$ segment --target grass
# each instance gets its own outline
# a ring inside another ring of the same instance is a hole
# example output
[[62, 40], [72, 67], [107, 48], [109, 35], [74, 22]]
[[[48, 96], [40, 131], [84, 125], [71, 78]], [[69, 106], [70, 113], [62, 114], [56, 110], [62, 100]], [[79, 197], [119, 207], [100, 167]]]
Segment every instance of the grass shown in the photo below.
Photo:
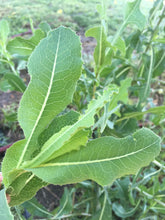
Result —
[[[91, 27], [100, 23], [99, 15], [96, 10], [96, 5], [101, 2], [98, 0], [63, 0], [36, 0], [32, 1], [28, 0], [8, 0], [0, 2], [0, 18], [5, 18], [9, 21], [11, 28], [11, 35], [17, 34], [26, 31], [30, 28], [30, 17], [34, 23], [34, 27], [37, 27], [41, 21], [45, 21], [49, 23], [52, 28], [54, 28], [60, 25], [68, 26], [77, 31], [82, 30], [86, 30]], [[121, 22], [123, 15], [123, 11], [124, 1], [120, 0], [111, 0], [107, 2], [107, 11], [110, 34], [113, 34], [117, 30], [118, 26]], [[142, 0], [142, 8], [145, 14], [147, 9], [151, 6], [151, 0]]]

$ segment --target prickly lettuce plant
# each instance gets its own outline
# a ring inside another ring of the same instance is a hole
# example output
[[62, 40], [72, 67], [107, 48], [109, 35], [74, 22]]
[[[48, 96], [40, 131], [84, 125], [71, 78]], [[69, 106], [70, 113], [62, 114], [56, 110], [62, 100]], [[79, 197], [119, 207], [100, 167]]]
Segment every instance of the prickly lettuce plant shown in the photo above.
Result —
[[[8, 150], [2, 164], [2, 169], [5, 186], [11, 197], [10, 205], [13, 206], [31, 198], [39, 188], [50, 183], [62, 185], [63, 184], [74, 183], [89, 179], [96, 181], [101, 185], [110, 185], [115, 179], [125, 175], [136, 173], [140, 167], [148, 165], [159, 153], [160, 149], [160, 138], [151, 131], [147, 129], [142, 129], [136, 132], [132, 135], [121, 139], [106, 136], [91, 140], [91, 130], [94, 123], [94, 117], [96, 113], [103, 108], [106, 103], [111, 103], [118, 92], [118, 88], [113, 85], [107, 86], [102, 93], [90, 102], [84, 114], [80, 114], [74, 111], [59, 115], [66, 107], [71, 102], [78, 78], [80, 78], [82, 61], [81, 62], [80, 43], [78, 37], [69, 29], [61, 27], [49, 33], [48, 37], [42, 40], [36, 48], [29, 59], [28, 66], [29, 73], [31, 77], [31, 81], [22, 98], [18, 113], [18, 119], [20, 124], [24, 131], [25, 139], [17, 142]], [[52, 132], [52, 136], [47, 139], [46, 132]], [[42, 141], [39, 140], [42, 133]], [[51, 123], [53, 123], [53, 131]]]
[[[115, 185], [120, 189], [120, 185], [125, 184], [115, 179], [131, 174], [137, 174], [140, 169], [153, 161], [160, 151], [160, 138], [148, 128], [143, 128], [136, 131], [132, 127], [132, 122], [127, 124], [127, 119], [134, 119], [147, 113], [151, 113], [164, 112], [164, 106], [150, 109], [143, 112], [139, 111], [133, 112], [128, 110], [127, 114], [123, 114], [122, 110], [123, 104], [128, 102], [128, 89], [135, 82], [127, 76], [130, 70], [137, 70], [131, 63], [131, 56], [127, 58], [128, 52], [126, 48], [126, 44], [121, 36], [124, 29], [128, 24], [135, 24], [139, 30], [144, 28], [146, 21], [145, 17], [140, 10], [140, 0], [128, 2], [126, 7], [126, 11], [123, 24], [113, 40], [107, 37], [105, 21], [105, 8], [104, 3], [97, 7], [102, 19], [101, 26], [92, 28], [86, 32], [86, 36], [94, 36], [98, 42], [94, 52], [95, 69], [94, 74], [84, 68], [82, 76], [81, 46], [78, 36], [68, 28], [60, 27], [55, 30], [49, 32], [47, 37], [43, 39], [33, 51], [28, 61], [28, 69], [31, 79], [30, 83], [23, 95], [18, 112], [18, 120], [25, 134], [25, 139], [17, 142], [8, 150], [3, 161], [2, 169], [6, 191], [10, 194], [11, 198], [10, 206], [14, 206], [28, 200], [34, 196], [37, 190], [50, 183], [60, 185], [81, 182], [85, 180], [92, 180], [102, 186], [105, 186], [99, 197], [101, 208], [96, 214], [95, 219], [108, 219], [111, 215], [109, 208], [111, 203], [107, 191], [115, 180]], [[83, 78], [84, 70], [89, 74], [92, 80], [90, 91], [85, 91], [88, 96], [88, 100], [79, 106], [79, 96], [76, 86], [80, 81], [86, 83], [85, 78]], [[121, 210], [125, 218], [133, 215], [138, 207], [140, 202], [135, 207], [131, 212], [123, 212], [122, 206], [125, 201], [120, 206], [120, 210], [118, 210], [119, 204], [115, 202], [112, 207], [114, 212], [121, 218]], [[73, 101], [76, 105], [76, 112], [73, 105], [67, 106]], [[150, 93], [146, 89], [146, 96]]]

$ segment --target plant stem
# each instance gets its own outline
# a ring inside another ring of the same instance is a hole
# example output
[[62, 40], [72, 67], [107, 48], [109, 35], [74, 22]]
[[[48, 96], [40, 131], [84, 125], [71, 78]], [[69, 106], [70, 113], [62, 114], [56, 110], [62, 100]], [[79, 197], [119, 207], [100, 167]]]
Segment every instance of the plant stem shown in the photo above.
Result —
[[146, 53], [147, 52], [154, 37], [156, 32], [157, 32], [158, 29], [160, 24], [164, 17], [163, 14], [164, 16], [165, 10], [165, 5], [162, 10], [162, 12], [156, 25], [155, 26], [155, 27], [150, 38], [148, 46], [146, 48], [144, 53]]
[[163, 203], [163, 202], [159, 200], [154, 198], [154, 196], [146, 192], [141, 190], [139, 187], [135, 187], [135, 189], [144, 195], [148, 197], [148, 199], [152, 199], [156, 202], [164, 207], [165, 207], [165, 203]]
[[13, 145], [11, 144], [1, 147], [0, 148], [0, 153], [3, 152], [4, 152], [9, 148], [11, 148], [9, 147]]
[[[162, 12], [158, 21], [156, 25], [155, 26], [155, 27], [150, 37], [150, 39], [148, 45], [145, 50], [143, 54], [147, 53], [148, 49], [149, 51], [150, 45], [151, 44], [156, 32], [157, 32], [158, 29], [160, 24], [163, 19], [163, 16], [165, 12], [165, 7], [164, 5]], [[142, 59], [141, 57], [139, 64], [139, 69], [142, 63]]]
[[162, 169], [162, 168], [165, 169], [165, 166], [160, 163], [156, 160], [154, 160], [153, 163], [157, 166]]

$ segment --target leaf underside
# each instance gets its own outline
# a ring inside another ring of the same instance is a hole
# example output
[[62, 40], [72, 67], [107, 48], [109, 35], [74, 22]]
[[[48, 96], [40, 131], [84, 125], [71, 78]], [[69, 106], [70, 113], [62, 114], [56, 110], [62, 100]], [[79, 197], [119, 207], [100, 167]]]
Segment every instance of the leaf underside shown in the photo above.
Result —
[[143, 128], [132, 135], [125, 138], [119, 139], [112, 137], [102, 137], [95, 140], [89, 142], [86, 147], [84, 147], [79, 151], [75, 151], [64, 155], [39, 166], [35, 168], [28, 169], [26, 170], [31, 171], [37, 176], [50, 183], [62, 185], [65, 184], [74, 183], [86, 180], [87, 179], [91, 179], [95, 181], [101, 185], [107, 185], [112, 184], [115, 179], [125, 175], [134, 174], [138, 171], [141, 167], [146, 166], [159, 154], [160, 150], [160, 138], [148, 129]]
[[[90, 102], [84, 114], [80, 114], [74, 111], [58, 116], [72, 100], [78, 78], [80, 77], [82, 64], [81, 57], [81, 48], [79, 38], [69, 28], [60, 27], [55, 30], [49, 32], [47, 37], [40, 42], [31, 55], [28, 64], [28, 70], [31, 77], [31, 81], [25, 92], [21, 101], [18, 113], [18, 118], [25, 135], [25, 139], [17, 142], [8, 150], [2, 164], [3, 180], [6, 187], [11, 196], [11, 201], [10, 205], [14, 206], [23, 202], [31, 198], [36, 192], [40, 188], [50, 183], [61, 185], [80, 182], [87, 179], [91, 179], [102, 185], [107, 185], [112, 184], [115, 179], [125, 175], [134, 174], [142, 167], [147, 165], [160, 153], [160, 138], [148, 129], [142, 129], [138, 131], [131, 136], [119, 139], [112, 137], [102, 137], [88, 142], [91, 128], [95, 123], [95, 116], [108, 103], [112, 104], [111, 107], [115, 107], [118, 100], [126, 96], [127, 91], [126, 86], [131, 84], [129, 78], [122, 84], [124, 95], [118, 94], [119, 90], [116, 86], [112, 85], [104, 89], [103, 94], [99, 94], [98, 97]], [[103, 41], [98, 50], [104, 52], [109, 45], [104, 39], [102, 30], [98, 29], [99, 36], [102, 37]], [[99, 57], [97, 62], [99, 66], [105, 63]]]

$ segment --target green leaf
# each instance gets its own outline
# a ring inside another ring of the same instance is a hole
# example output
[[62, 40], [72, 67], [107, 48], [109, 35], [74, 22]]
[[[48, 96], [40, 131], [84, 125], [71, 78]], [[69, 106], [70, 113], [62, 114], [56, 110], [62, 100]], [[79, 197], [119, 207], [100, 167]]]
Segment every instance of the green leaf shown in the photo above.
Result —
[[25, 84], [19, 76], [12, 74], [5, 74], [4, 76], [5, 80], [6, 78], [8, 82], [13, 88], [13, 90], [18, 91], [23, 93], [25, 91], [26, 87], [26, 86]]
[[90, 179], [95, 181], [101, 185], [107, 185], [112, 184], [115, 179], [125, 175], [134, 174], [138, 171], [141, 167], [146, 166], [160, 153], [160, 138], [150, 130], [144, 128], [139, 130], [131, 136], [119, 139], [112, 137], [103, 137], [89, 142], [86, 147], [84, 147], [79, 151], [73, 151], [68, 154], [66, 154], [51, 161], [33, 168], [27, 168], [27, 170], [32, 171], [36, 175], [46, 181], [50, 183], [62, 185], [62, 184], [66, 184], [80, 182], [85, 180]]
[[[32, 54], [28, 64], [28, 68], [31, 75], [32, 79], [21, 101], [19, 111], [18, 113], [19, 121], [25, 133], [26, 139], [15, 143], [9, 150], [8, 148], [4, 161], [3, 159], [2, 169], [4, 181], [6, 187], [12, 187], [15, 198], [14, 203], [18, 201], [26, 200], [30, 196], [34, 195], [37, 189], [43, 185], [43, 181], [40, 180], [38, 184], [32, 186], [31, 193], [27, 194], [26, 191], [26, 184], [28, 180], [26, 176], [20, 180], [23, 170], [20, 169], [21, 163], [28, 158], [34, 157], [33, 152], [40, 149], [37, 141], [40, 134], [56, 115], [60, 113], [71, 101], [76, 85], [76, 83], [81, 73], [81, 66], [82, 64], [80, 50], [81, 50], [79, 38], [69, 29], [61, 27], [54, 31], [50, 32], [47, 38], [43, 39]], [[16, 182], [20, 181], [20, 186], [18, 186], [24, 190], [16, 194], [16, 185], [13, 186], [14, 179]], [[36, 177], [34, 176], [28, 184], [32, 184]], [[22, 200], [21, 199], [21, 193], [24, 193], [25, 195], [22, 194]], [[49, 59], [47, 56], [49, 53]]]
[[72, 110], [63, 115], [58, 116], [57, 115], [54, 119], [50, 124], [47, 129], [44, 130], [40, 135], [38, 140], [41, 147], [52, 135], [53, 135], [58, 132], [64, 127], [68, 125], [72, 125], [72, 124], [76, 123], [76, 122], [78, 119], [80, 115], [79, 113]]
[[27, 56], [31, 55], [32, 52], [39, 43], [45, 36], [45, 34], [42, 30], [38, 29], [37, 29], [34, 34], [30, 39], [25, 39], [21, 37], [17, 37], [8, 42], [7, 46], [7, 50], [12, 54], [18, 54], [23, 56]]
[[153, 70], [153, 77], [159, 76], [160, 75], [164, 72], [165, 68], [165, 50], [160, 50], [156, 53], [155, 54], [155, 62], [154, 62], [155, 64]]
[[94, 127], [94, 128], [101, 127], [100, 131], [102, 134], [106, 126], [107, 125], [112, 128], [113, 126], [112, 122], [111, 122], [108, 120], [113, 113], [114, 113], [119, 116], [120, 116], [120, 104], [117, 102], [121, 101], [125, 103], [127, 103], [128, 99], [128, 87], [130, 86], [131, 82], [131, 78], [124, 79], [126, 80], [121, 81], [121, 86], [119, 88], [119, 92], [114, 94], [109, 104], [108, 102], [104, 107], [104, 113], [95, 124]]
[[12, 113], [8, 113], [4, 112], [5, 121], [10, 122], [16, 122], [17, 120], [17, 113], [16, 112]]
[[48, 159], [47, 157], [47, 161], [53, 159], [62, 155], [71, 151], [75, 150], [79, 150], [81, 146], [85, 146], [88, 140], [89, 131], [84, 129], [81, 129], [74, 133], [73, 135], [69, 140], [65, 142], [63, 146], [58, 150], [56, 150]]
[[95, 219], [102, 220], [112, 220], [112, 210], [110, 202], [106, 195], [106, 193], [104, 193], [104, 197], [100, 199], [102, 200], [102, 201], [101, 205], [101, 209], [92, 217], [88, 219], [90, 220], [97, 220]]
[[25, 201], [31, 199], [39, 189], [47, 184], [33, 174], [29, 172], [23, 171], [25, 170], [15, 169], [15, 168], [22, 152], [24, 146], [26, 142], [26, 140], [22, 140], [13, 144], [7, 151], [4, 159], [2, 165], [3, 181], [6, 187], [9, 194], [10, 194], [11, 198], [10, 206], [14, 206], [24, 202]]
[[72, 203], [72, 192], [68, 192], [70, 191], [66, 188], [64, 188], [64, 193], [60, 201], [60, 204], [58, 208], [57, 213], [54, 218], [56, 219], [56, 218], [58, 219], [64, 215], [71, 213], [73, 208], [71, 207], [73, 206]]
[[124, 207], [120, 204], [118, 202], [114, 202], [112, 206], [112, 208], [116, 215], [122, 218], [127, 218], [133, 216], [137, 210], [139, 206], [140, 202], [140, 200], [139, 200], [136, 206], [130, 210], [129, 211], [124, 209]]
[[24, 147], [22, 154], [19, 158], [17, 168], [22, 162], [24, 158], [30, 158], [35, 149], [34, 147], [35, 145], [37, 149], [37, 139], [40, 134], [56, 115], [60, 113], [71, 101], [76, 85], [76, 83], [81, 73], [81, 67], [82, 63], [80, 49], [81, 51], [80, 42], [78, 36], [68, 28], [61, 27], [49, 33], [48, 37], [42, 40], [30, 57], [28, 64], [28, 69], [30, 74], [32, 78], [28, 87], [20, 103], [20, 107], [18, 113], [18, 119], [23, 130], [27, 141]]
[[[73, 138], [77, 137], [77, 132], [80, 132], [80, 129], [85, 128], [91, 127], [94, 123], [94, 114], [95, 116], [97, 110], [104, 106], [105, 102], [108, 102], [112, 96], [114, 92], [118, 91], [116, 87], [117, 86], [110, 86], [112, 87], [107, 90], [105, 90], [103, 95], [99, 97], [98, 98], [97, 100], [93, 100], [89, 103], [88, 108], [85, 113], [84, 115], [80, 115], [78, 120], [75, 124], [68, 126], [66, 126], [63, 128], [57, 133], [52, 136], [43, 146], [40, 153], [32, 160], [24, 163], [23, 167], [35, 166], [40, 164], [45, 161], [49, 160], [52, 156], [52, 154], [54, 158], [58, 156], [60, 151], [60, 156], [63, 152], [63, 144], [65, 147], [66, 141], [67, 141], [74, 136]], [[73, 150], [72, 145], [70, 145], [70, 147], [64, 149], [66, 149], [65, 153], [71, 151], [69, 150]], [[75, 144], [78, 148], [82, 143], [80, 141], [80, 145]], [[83, 144], [86, 139], [84, 136], [85, 140], [84, 139]], [[88, 133], [87, 131], [86, 136]]]
[[137, 29], [143, 30], [145, 26], [146, 22], [146, 17], [142, 13], [140, 9], [141, 0], [127, 0], [125, 10], [124, 20], [121, 26], [113, 39], [112, 44], [113, 46], [118, 40], [118, 39], [121, 35], [123, 31], [128, 24], [134, 24], [139, 28]]
[[2, 44], [5, 45], [10, 31], [8, 22], [6, 21], [8, 20], [2, 19], [0, 22], [0, 39], [2, 40]]
[[165, 44], [165, 38], [157, 38], [152, 40], [155, 42], [161, 43]]
[[[109, 111], [111, 111], [117, 106], [119, 101], [121, 101], [126, 104], [127, 104], [128, 100], [128, 88], [130, 87], [132, 79], [130, 78], [128, 78], [126, 79], [122, 81], [121, 80], [121, 84], [119, 88], [119, 91], [116, 95], [115, 93], [110, 103], [109, 107]], [[119, 117], [120, 115], [119, 109], [114, 113], [117, 114]]]
[[[29, 172], [22, 172], [24, 173], [19, 173], [15, 180], [12, 183], [8, 189], [8, 192], [9, 190], [11, 200], [9, 205], [12, 206], [18, 205], [26, 201], [31, 199], [36, 193], [39, 189], [47, 185], [47, 183], [42, 181], [41, 179], [37, 177], [33, 174]], [[15, 172], [13, 172], [13, 175], [15, 175]]]
[[0, 219], [5, 220], [14, 220], [14, 218], [11, 213], [10, 210], [9, 205], [8, 207], [6, 196], [5, 189], [4, 189], [0, 191]]
[[49, 212], [48, 212], [46, 208], [39, 203], [35, 197], [34, 196], [31, 200], [26, 202], [21, 205], [25, 209], [31, 214], [31, 219], [33, 219], [37, 216], [38, 217], [44, 218], [43, 217], [45, 218], [52, 217], [54, 216]]
[[146, 100], [147, 96], [149, 96], [151, 87], [151, 83], [153, 71], [154, 65], [154, 59], [155, 55], [154, 53], [154, 49], [155, 48], [151, 47], [151, 52], [150, 63], [148, 72], [147, 77], [147, 79], [144, 91], [142, 97], [141, 95], [141, 99], [140, 101], [142, 102]]
[[151, 108], [146, 111], [142, 112], [133, 112], [125, 114], [125, 116], [117, 120], [117, 122], [123, 121], [123, 120], [131, 118], [137, 118], [144, 115], [149, 113], [156, 114], [161, 114], [165, 112], [165, 106], [159, 106], [157, 107]]
[[49, 32], [50, 30], [51, 32], [51, 29], [50, 25], [46, 22], [41, 22], [38, 27], [45, 33], [46, 36]]
[[110, 43], [107, 40], [106, 33], [105, 35], [104, 27], [102, 26], [98, 27], [95, 27], [90, 29], [86, 31], [86, 34], [85, 32], [86, 37], [94, 37], [97, 41], [97, 45], [94, 51], [94, 57], [96, 68], [95, 73], [96, 71], [96, 75], [98, 75], [102, 65], [103, 65], [105, 58], [105, 51], [107, 47], [111, 47]]
[[8, 83], [8, 79], [7, 81], [4, 77], [1, 79], [0, 80], [0, 91], [6, 92], [10, 90], [12, 91], [14, 88]]
[[125, 57], [126, 49], [125, 41], [120, 37], [116, 40], [116, 41], [114, 45], [121, 53], [123, 57]]
[[124, 26], [127, 26], [129, 24], [134, 24], [139, 28], [137, 29], [143, 30], [143, 27], [144, 29], [146, 23], [146, 19], [144, 15], [140, 10], [140, 8], [141, 0], [133, 0], [135, 1], [128, 0], [126, 6], [124, 20]]

